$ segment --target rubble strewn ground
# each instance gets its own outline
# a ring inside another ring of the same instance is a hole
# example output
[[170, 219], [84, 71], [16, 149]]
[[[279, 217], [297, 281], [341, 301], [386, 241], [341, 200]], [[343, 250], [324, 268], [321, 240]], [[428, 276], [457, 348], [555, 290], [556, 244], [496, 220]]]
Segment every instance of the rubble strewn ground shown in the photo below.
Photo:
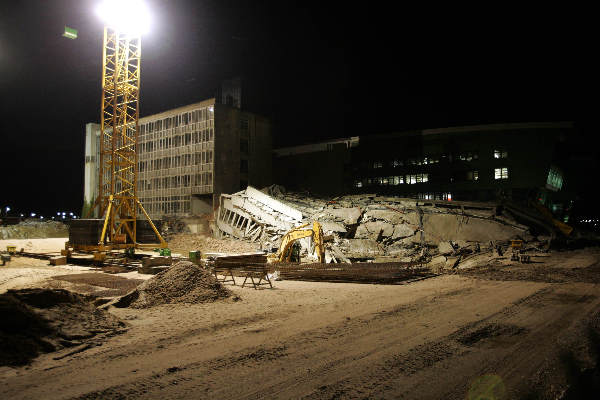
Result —
[[60, 222], [56, 221], [27, 220], [15, 225], [0, 226], [0, 240], [5, 239], [22, 239], [45, 238], [59, 238], [68, 237], [68, 226]]
[[220, 283], [207, 270], [187, 261], [180, 261], [138, 286], [135, 290], [119, 299], [114, 305], [118, 307], [146, 308], [162, 304], [185, 303], [193, 304], [211, 302], [230, 297], [232, 293]]
[[[529, 227], [519, 223], [494, 203], [464, 203], [420, 200], [372, 195], [343, 196], [330, 201], [296, 193], [287, 193], [280, 186], [273, 186], [261, 191], [249, 187], [245, 190], [231, 195], [223, 195], [217, 221], [218, 232], [224, 237], [233, 237], [252, 243], [260, 244], [261, 248], [270, 251], [276, 250], [283, 235], [292, 227], [315, 221], [320, 222], [326, 235], [332, 239], [326, 243], [326, 262], [375, 261], [390, 258], [407, 261], [426, 258], [430, 260], [440, 255], [445, 256], [475, 252], [482, 248], [493, 248], [499, 244], [506, 244], [512, 239], [522, 239], [533, 243], [539, 240], [530, 232]], [[304, 255], [314, 259], [310, 239], [302, 239], [301, 243]], [[544, 237], [539, 245], [544, 246]]]
[[0, 297], [0, 365], [23, 365], [28, 363], [40, 353], [51, 352], [83, 345], [90, 346], [99, 344], [108, 337], [123, 330], [124, 324], [111, 314], [97, 309], [90, 301], [92, 299], [61, 289], [23, 289], [21, 290], [10, 290]]
[[244, 253], [257, 251], [259, 246], [254, 243], [249, 243], [239, 240], [224, 238], [226, 239], [218, 239], [200, 234], [179, 233], [172, 236], [168, 243], [170, 249], [176, 252], [179, 252], [184, 255], [187, 255], [189, 251], [200, 250], [203, 254], [208, 252], [215, 253]]

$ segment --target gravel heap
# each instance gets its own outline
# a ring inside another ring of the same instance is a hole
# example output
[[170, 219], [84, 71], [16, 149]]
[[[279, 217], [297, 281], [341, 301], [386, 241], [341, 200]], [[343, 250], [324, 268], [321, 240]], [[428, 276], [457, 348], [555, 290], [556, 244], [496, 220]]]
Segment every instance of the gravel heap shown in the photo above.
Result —
[[169, 269], [161, 272], [143, 283], [136, 289], [112, 304], [116, 307], [146, 308], [162, 304], [183, 303], [201, 303], [212, 302], [229, 297], [233, 294], [220, 283], [206, 270], [188, 261], [182, 261], [172, 265]]
[[90, 298], [62, 289], [23, 289], [21, 290], [10, 290], [0, 296], [0, 356], [0, 366], [17, 366], [27, 364], [41, 353], [51, 352], [74, 346], [91, 346], [99, 344], [107, 337], [124, 331], [124, 324], [114, 316], [104, 311], [97, 309], [91, 302]]

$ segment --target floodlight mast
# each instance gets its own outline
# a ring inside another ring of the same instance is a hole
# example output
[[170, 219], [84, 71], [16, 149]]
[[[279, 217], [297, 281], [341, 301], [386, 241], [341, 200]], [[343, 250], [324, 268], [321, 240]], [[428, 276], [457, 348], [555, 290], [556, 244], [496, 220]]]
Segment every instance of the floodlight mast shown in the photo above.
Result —
[[137, 146], [139, 127], [139, 103], [141, 47], [141, 33], [124, 30], [107, 24], [104, 29], [101, 116], [100, 154], [99, 167], [99, 192], [96, 204], [99, 208], [99, 217], [105, 219], [99, 243], [99, 250], [118, 248], [141, 247], [137, 241], [137, 223], [138, 207], [149, 222], [159, 242], [159, 247], [168, 247], [137, 197], [137, 186], [138, 166]]

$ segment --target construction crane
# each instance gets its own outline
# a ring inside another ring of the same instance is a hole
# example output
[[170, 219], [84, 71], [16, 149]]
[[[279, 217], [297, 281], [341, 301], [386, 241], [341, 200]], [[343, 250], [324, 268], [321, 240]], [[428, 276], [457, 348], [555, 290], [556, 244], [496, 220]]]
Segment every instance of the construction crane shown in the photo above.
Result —
[[[137, 152], [139, 109], [141, 46], [141, 37], [147, 21], [147, 12], [141, 0], [105, 0], [97, 10], [105, 22], [103, 48], [101, 120], [99, 172], [99, 193], [92, 210], [98, 209], [98, 217], [104, 219], [101, 235], [97, 246], [74, 246], [75, 249], [102, 251], [116, 249], [127, 249], [131, 251], [138, 247], [168, 247], [137, 196], [138, 160]], [[137, 238], [138, 210], [149, 223], [157, 237], [157, 244], [139, 245]]]

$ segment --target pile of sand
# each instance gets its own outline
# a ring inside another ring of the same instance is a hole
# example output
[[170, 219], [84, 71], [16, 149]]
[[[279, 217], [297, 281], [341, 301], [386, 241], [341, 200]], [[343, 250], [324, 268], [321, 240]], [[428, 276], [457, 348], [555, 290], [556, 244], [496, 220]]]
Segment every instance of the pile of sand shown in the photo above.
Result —
[[181, 261], [144, 282], [136, 289], [112, 304], [116, 307], [146, 308], [162, 304], [183, 303], [200, 303], [211, 302], [229, 297], [233, 294], [220, 283], [206, 270], [191, 262]]
[[69, 230], [67, 225], [57, 221], [26, 220], [16, 225], [0, 226], [0, 239], [20, 239], [43, 238], [63, 238], [69, 236]]
[[61, 289], [23, 289], [21, 290], [10, 290], [0, 296], [0, 366], [5, 365], [14, 366], [26, 364], [41, 353], [45, 353], [76, 346], [91, 346], [99, 343], [107, 337], [123, 331], [124, 324], [114, 316], [104, 311], [98, 309], [89, 301], [92, 299]]
[[170, 248], [179, 251], [185, 252], [197, 250], [201, 251], [203, 253], [211, 252], [216, 253], [246, 253], [259, 251], [260, 244], [256, 243], [252, 243], [231, 239], [217, 239], [203, 235], [193, 234], [175, 234], [168, 243]]

